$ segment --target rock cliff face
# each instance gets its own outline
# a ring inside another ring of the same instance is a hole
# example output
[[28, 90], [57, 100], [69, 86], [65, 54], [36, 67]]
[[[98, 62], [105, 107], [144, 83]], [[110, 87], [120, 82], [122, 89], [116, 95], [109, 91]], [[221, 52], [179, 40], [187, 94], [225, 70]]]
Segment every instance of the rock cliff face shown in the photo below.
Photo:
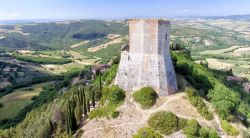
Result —
[[172, 94], [177, 91], [176, 77], [171, 59], [169, 52], [170, 40], [170, 22], [161, 20], [138, 20], [134, 19], [129, 21], [129, 47], [121, 52], [121, 58], [119, 68], [115, 79], [115, 83], [128, 92], [132, 92], [141, 88], [145, 86], [149, 86], [153, 88], [157, 91], [159, 95], [164, 96]]

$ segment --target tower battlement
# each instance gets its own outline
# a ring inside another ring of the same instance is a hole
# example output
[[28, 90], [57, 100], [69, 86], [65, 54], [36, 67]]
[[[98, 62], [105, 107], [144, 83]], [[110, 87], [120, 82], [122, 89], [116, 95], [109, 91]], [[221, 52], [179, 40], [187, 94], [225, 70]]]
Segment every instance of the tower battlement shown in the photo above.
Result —
[[169, 42], [170, 26], [170, 22], [168, 21], [154, 19], [144, 20], [143, 20], [134, 19], [129, 21], [129, 35], [130, 53], [134, 53], [151, 54], [163, 54], [163, 52], [168, 52], [169, 48]]
[[170, 22], [168, 21], [153, 19], [144, 20], [138, 19], [133, 19], [129, 21], [129, 48], [121, 53], [121, 59], [118, 71], [115, 79], [115, 83], [128, 92], [132, 92], [141, 88], [145, 86], [149, 86], [153, 88], [157, 91], [159, 95], [169, 95], [173, 93], [177, 90], [176, 78], [173, 66], [169, 52], [170, 40]]

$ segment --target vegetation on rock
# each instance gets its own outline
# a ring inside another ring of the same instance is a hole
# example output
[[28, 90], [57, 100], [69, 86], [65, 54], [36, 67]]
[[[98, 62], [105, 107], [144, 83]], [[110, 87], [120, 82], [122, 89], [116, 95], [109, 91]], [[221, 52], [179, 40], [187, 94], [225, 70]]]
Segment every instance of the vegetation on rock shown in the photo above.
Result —
[[[209, 69], [204, 67], [204, 66], [196, 64], [192, 61], [192, 59], [188, 53], [180, 52], [172, 52], [173, 59], [175, 67], [176, 72], [183, 75], [191, 84], [194, 88], [198, 90], [200, 95], [203, 96], [209, 100], [216, 109], [216, 110], [221, 118], [224, 119], [228, 120], [232, 119], [232, 115], [235, 115], [236, 112], [240, 114], [244, 117], [248, 117], [250, 113], [250, 112], [246, 112], [250, 110], [250, 95], [235, 91], [235, 88], [228, 86], [226, 82], [224, 82], [224, 79], [222, 80], [219, 78], [224, 78], [220, 73], [216, 73]], [[243, 105], [243, 108], [242, 106], [238, 105]], [[242, 108], [239, 110], [237, 109]]]
[[222, 120], [221, 122], [221, 126], [224, 131], [228, 134], [232, 136], [236, 136], [239, 135], [239, 130], [238, 130], [234, 127], [228, 122], [226, 120]]
[[198, 122], [196, 120], [192, 119], [190, 120], [188, 120], [185, 127], [184, 127], [183, 131], [184, 133], [187, 137], [188, 138], [200, 137], [203, 138], [219, 138], [219, 137], [216, 131], [212, 129], [210, 130], [200, 126]]
[[186, 88], [185, 91], [187, 94], [188, 98], [190, 102], [193, 106], [197, 107], [197, 110], [199, 113], [200, 114], [205, 118], [208, 120], [209, 120], [213, 119], [213, 116], [211, 112], [209, 112], [207, 107], [200, 96], [197, 95], [195, 91], [191, 88]]

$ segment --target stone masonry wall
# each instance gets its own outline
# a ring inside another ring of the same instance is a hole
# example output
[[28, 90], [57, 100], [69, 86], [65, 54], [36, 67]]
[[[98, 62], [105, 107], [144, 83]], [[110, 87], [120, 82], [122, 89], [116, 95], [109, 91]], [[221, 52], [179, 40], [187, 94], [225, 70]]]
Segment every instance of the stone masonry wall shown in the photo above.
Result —
[[169, 52], [170, 34], [170, 25], [169, 21], [155, 20], [130, 20], [129, 23], [129, 51], [121, 51], [121, 58], [119, 68], [115, 79], [115, 83], [128, 92], [132, 92], [137, 90], [145, 86], [149, 86], [155, 89], [159, 95], [166, 96], [174, 93], [177, 89], [176, 78], [173, 66]]

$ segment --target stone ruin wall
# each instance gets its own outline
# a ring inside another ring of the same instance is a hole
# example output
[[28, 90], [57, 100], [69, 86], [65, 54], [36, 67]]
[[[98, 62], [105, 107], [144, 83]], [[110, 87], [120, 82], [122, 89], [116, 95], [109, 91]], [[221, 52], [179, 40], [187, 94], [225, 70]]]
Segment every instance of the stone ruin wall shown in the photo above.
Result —
[[129, 92], [135, 91], [145, 86], [149, 86], [155, 89], [158, 94], [164, 96], [172, 94], [177, 91], [177, 87], [176, 78], [173, 66], [169, 52], [170, 38], [170, 21], [154, 20], [129, 20], [129, 50], [121, 51], [121, 58], [119, 68], [115, 80], [115, 84], [119, 85], [123, 89]]

